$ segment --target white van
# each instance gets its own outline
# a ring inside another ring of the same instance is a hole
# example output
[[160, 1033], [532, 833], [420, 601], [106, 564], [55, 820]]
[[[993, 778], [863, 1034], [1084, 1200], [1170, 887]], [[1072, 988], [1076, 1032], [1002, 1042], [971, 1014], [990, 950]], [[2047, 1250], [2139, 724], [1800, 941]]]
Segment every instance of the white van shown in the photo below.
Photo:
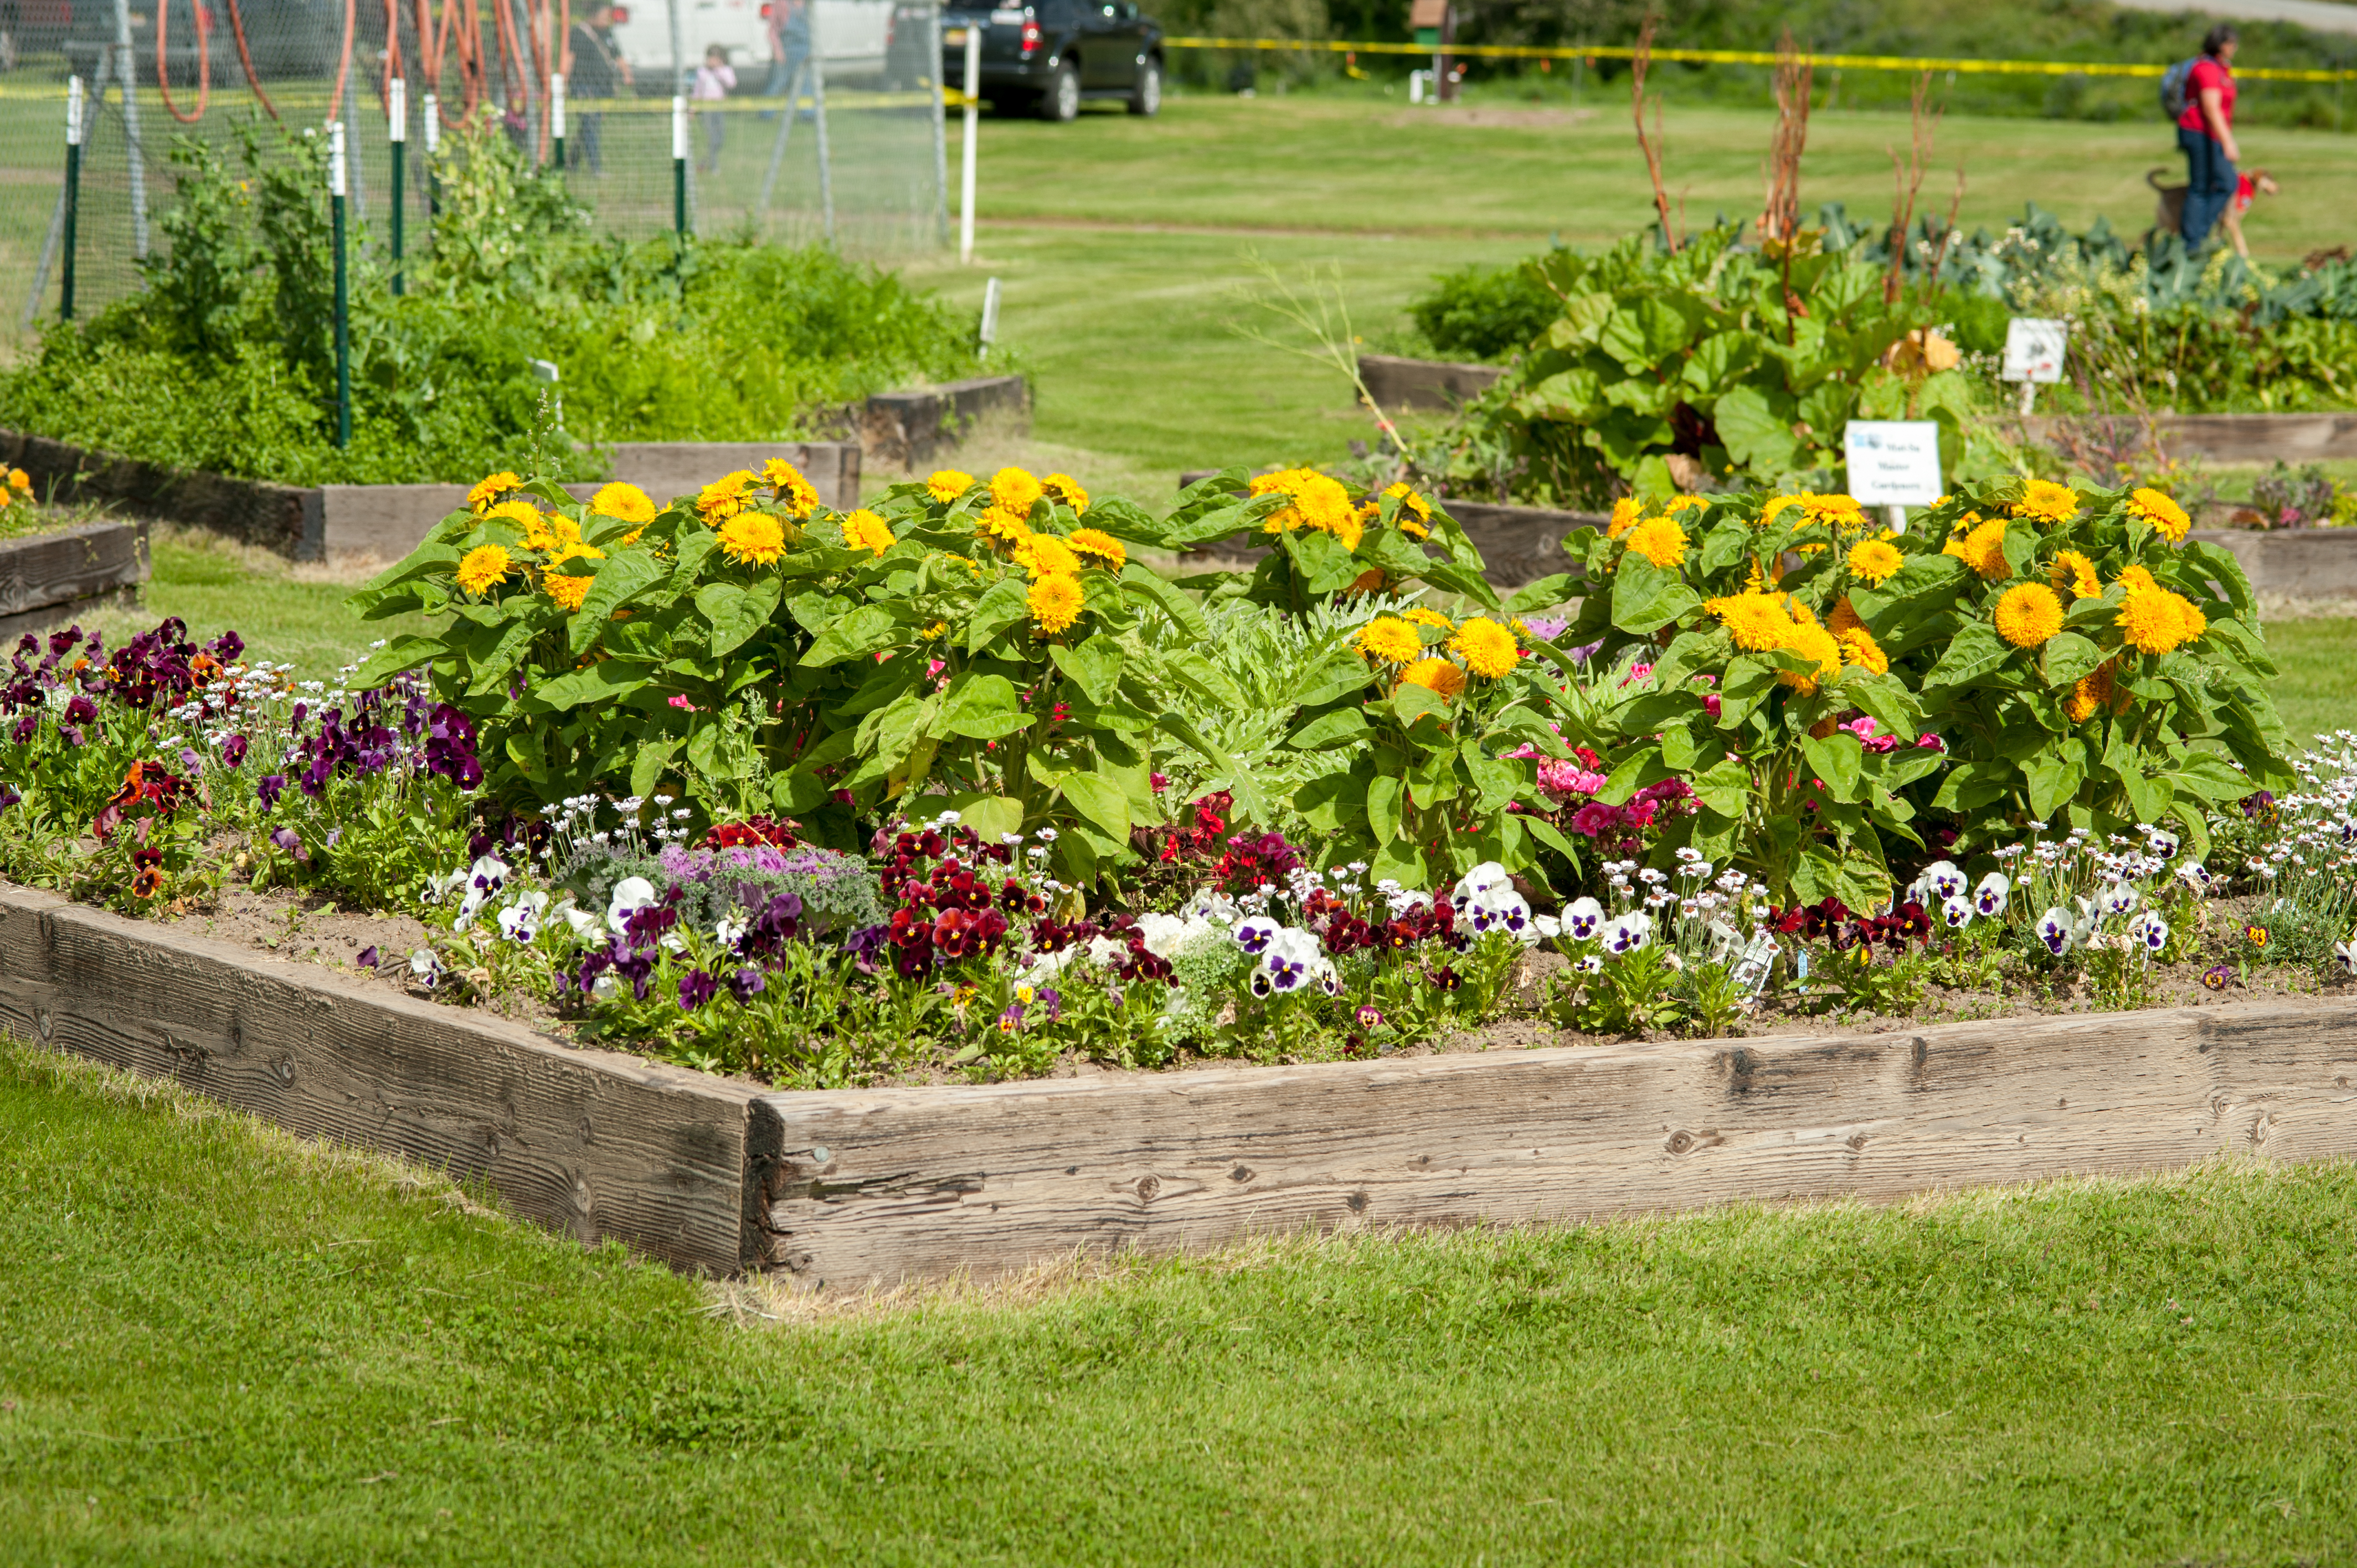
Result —
[[[692, 72], [713, 43], [726, 47], [743, 94], [758, 94], [767, 81], [772, 56], [770, 0], [626, 0], [615, 5], [615, 34], [620, 51], [641, 84], [657, 82], [673, 68], [672, 6], [678, 6], [684, 68]], [[807, 0], [813, 5], [816, 42], [829, 81], [858, 82], [879, 78], [885, 73], [897, 0]]]

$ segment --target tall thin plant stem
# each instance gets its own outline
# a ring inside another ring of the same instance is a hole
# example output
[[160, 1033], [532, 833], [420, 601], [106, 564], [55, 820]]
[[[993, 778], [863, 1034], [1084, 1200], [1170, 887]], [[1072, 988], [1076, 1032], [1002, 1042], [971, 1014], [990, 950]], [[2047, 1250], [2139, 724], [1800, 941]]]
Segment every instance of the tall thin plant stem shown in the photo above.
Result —
[[1358, 402], [1373, 416], [1378, 429], [1403, 462], [1408, 460], [1408, 448], [1397, 427], [1373, 398], [1360, 372], [1356, 343], [1342, 287], [1339, 263], [1329, 263], [1323, 271], [1311, 271], [1305, 287], [1298, 288], [1257, 253], [1247, 252], [1246, 261], [1265, 285], [1245, 295], [1252, 304], [1300, 328], [1312, 341], [1308, 345], [1283, 339], [1251, 321], [1231, 321], [1229, 328], [1248, 340], [1340, 371], [1352, 383]]
[[1662, 160], [1663, 120], [1659, 96], [1653, 99], [1654, 124], [1652, 138], [1648, 137], [1645, 123], [1646, 82], [1651, 65], [1651, 49], [1659, 17], [1649, 11], [1643, 19], [1631, 64], [1632, 90], [1632, 119], [1640, 149], [1646, 163], [1657, 207], [1661, 232], [1665, 248], [1674, 253], [1681, 243], [1672, 220], [1671, 206], [1664, 186]]
[[1800, 167], [1805, 149], [1813, 87], [1813, 64], [1799, 52], [1789, 27], [1781, 38], [1774, 77], [1774, 91], [1779, 113], [1766, 172], [1766, 194], [1759, 228], [1763, 240], [1790, 242], [1798, 231]]
[[1913, 87], [1910, 102], [1910, 149], [1903, 163], [1895, 148], [1887, 149], [1893, 164], [1895, 187], [1894, 215], [1890, 241], [1890, 258], [1884, 286], [1885, 304], [1896, 304], [1903, 291], [1904, 264], [1916, 200], [1935, 144], [1938, 128], [1944, 113], [1944, 100], [1935, 107], [1931, 104], [1932, 71], [1921, 71]]

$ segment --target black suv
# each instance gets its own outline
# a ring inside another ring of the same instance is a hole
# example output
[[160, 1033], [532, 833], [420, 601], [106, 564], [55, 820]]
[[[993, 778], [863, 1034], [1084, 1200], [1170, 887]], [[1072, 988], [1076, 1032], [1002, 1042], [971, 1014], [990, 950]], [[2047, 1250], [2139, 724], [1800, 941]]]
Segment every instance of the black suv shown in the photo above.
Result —
[[1038, 0], [1032, 5], [985, 10], [965, 5], [944, 9], [942, 16], [944, 83], [962, 91], [964, 78], [964, 30], [974, 27], [982, 30], [979, 92], [1002, 112], [1028, 110], [1050, 121], [1072, 121], [1084, 99], [1122, 99], [1133, 114], [1154, 115], [1159, 109], [1163, 80], [1162, 28], [1132, 0]]

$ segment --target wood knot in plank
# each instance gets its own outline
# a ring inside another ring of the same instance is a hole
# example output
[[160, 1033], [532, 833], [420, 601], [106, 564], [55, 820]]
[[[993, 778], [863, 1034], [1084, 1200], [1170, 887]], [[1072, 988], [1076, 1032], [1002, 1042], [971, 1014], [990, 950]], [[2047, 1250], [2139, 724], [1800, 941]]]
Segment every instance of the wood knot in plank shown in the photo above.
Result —
[[1719, 1145], [1725, 1140], [1716, 1130], [1705, 1129], [1698, 1133], [1684, 1129], [1672, 1130], [1664, 1144], [1665, 1152], [1674, 1156], [1679, 1156]]
[[1233, 1182], [1240, 1183], [1251, 1180], [1255, 1174], [1252, 1169], [1239, 1163], [1229, 1174], [1229, 1179]]
[[1366, 1209], [1369, 1200], [1368, 1194], [1362, 1190], [1351, 1192], [1345, 1199], [1346, 1207], [1353, 1213], [1361, 1213]]

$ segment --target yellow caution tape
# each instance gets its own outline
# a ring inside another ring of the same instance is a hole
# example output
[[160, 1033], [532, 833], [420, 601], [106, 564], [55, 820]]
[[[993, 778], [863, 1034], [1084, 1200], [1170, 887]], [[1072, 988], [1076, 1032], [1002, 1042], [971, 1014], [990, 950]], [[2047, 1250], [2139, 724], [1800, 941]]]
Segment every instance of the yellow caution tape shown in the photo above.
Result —
[[[931, 109], [934, 94], [919, 90], [903, 91], [842, 91], [829, 93], [827, 108], [855, 112], [882, 109]], [[608, 113], [669, 115], [672, 104], [667, 97], [594, 99], [568, 96], [567, 119], [577, 122], [582, 115]], [[282, 90], [271, 84], [271, 100], [285, 116], [324, 113], [331, 101], [328, 93], [319, 90]], [[0, 102], [20, 101], [65, 102], [64, 84], [0, 83]], [[786, 99], [749, 95], [718, 102], [696, 102], [690, 106], [701, 113], [716, 109], [728, 113], [774, 112]], [[259, 110], [258, 102], [242, 87], [231, 91], [215, 84], [209, 111]], [[350, 113], [382, 117], [382, 102], [371, 91], [346, 105]], [[121, 98], [119, 82], [107, 81], [107, 108], [119, 108]], [[142, 102], [153, 102], [153, 79], [136, 82]], [[952, 108], [962, 103], [962, 94], [947, 90], [941, 96]], [[799, 109], [812, 110], [815, 101], [807, 93], [796, 100]], [[413, 83], [412, 104], [416, 107], [419, 99]], [[183, 100], [193, 99], [193, 92], [183, 91]]]
[[[1167, 38], [1165, 46], [1175, 48], [1359, 53], [1486, 59], [1632, 59], [1638, 51], [1624, 46], [1420, 45], [1415, 43], [1186, 38]], [[1940, 70], [1971, 74], [2052, 76], [2082, 75], [2158, 79], [2169, 68], [2164, 64], [2045, 61], [1801, 53], [1797, 59], [1816, 68], [1916, 72]], [[1654, 48], [1650, 58], [1660, 61], [1775, 66], [1783, 57], [1770, 51]], [[2344, 70], [2236, 68], [2235, 79], [2319, 82], [2357, 80], [2357, 70]]]

